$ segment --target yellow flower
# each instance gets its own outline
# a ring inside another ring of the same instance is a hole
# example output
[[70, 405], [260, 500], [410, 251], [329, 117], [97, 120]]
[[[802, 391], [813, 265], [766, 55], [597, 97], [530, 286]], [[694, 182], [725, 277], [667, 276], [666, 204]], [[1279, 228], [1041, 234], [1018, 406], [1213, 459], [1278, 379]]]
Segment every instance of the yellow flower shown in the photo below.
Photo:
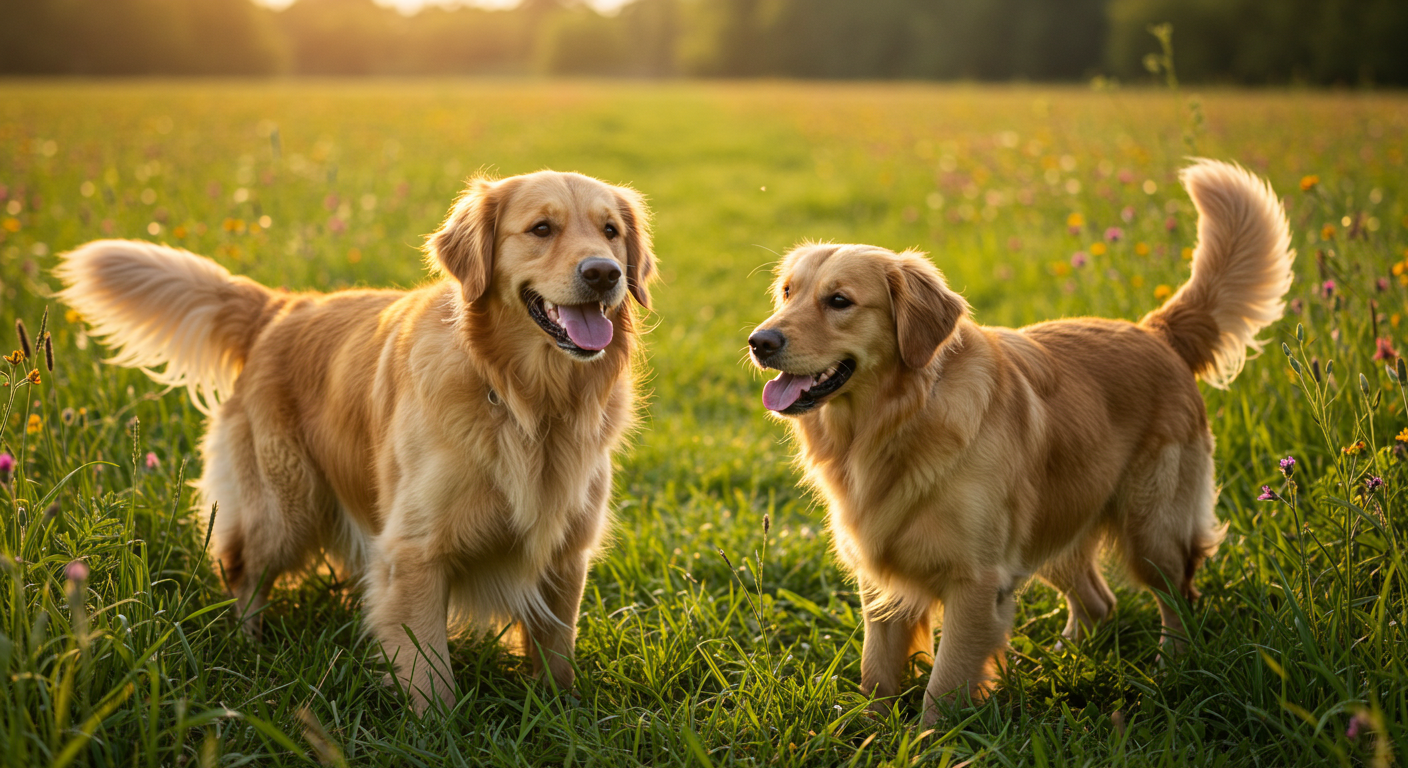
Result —
[[1085, 221], [1081, 213], [1076, 212], [1069, 215], [1066, 223], [1068, 227], [1077, 228], [1084, 226]]
[[172, 229], [172, 235], [178, 239], [182, 239], [186, 237], [188, 233], [184, 226], [178, 225]]
[[1408, 443], [1408, 427], [1405, 427], [1396, 437], [1397, 441]]
[[1133, 275], [1130, 279], [1130, 283], [1133, 288], [1137, 289], [1142, 287], [1144, 283], [1144, 279], [1142, 275]]
[[1054, 274], [1059, 277], [1063, 277], [1069, 274], [1071, 270], [1070, 265], [1066, 262], [1062, 261], [1055, 261], [1051, 263], [1051, 268]]
[[1300, 187], [1304, 192], [1308, 192], [1315, 188], [1319, 184], [1319, 179], [1318, 175], [1305, 175], [1300, 181]]
[[1097, 256], [1104, 255], [1107, 251], [1107, 246], [1102, 242], [1096, 242], [1089, 247], [1089, 251], [1092, 255]]
[[41, 379], [38, 368], [31, 370], [26, 379], [30, 384], [35, 385], [41, 383]]
[[1390, 319], [1391, 327], [1398, 328], [1401, 320], [1401, 316], [1398, 312], [1391, 315]]
[[1357, 455], [1367, 447], [1363, 440], [1355, 442], [1354, 444], [1341, 448], [1343, 453], [1350, 456]]
[[81, 320], [81, 316], [74, 310], [70, 309], [65, 312], [64, 317], [65, 321], [69, 323], [75, 323]]
[[23, 359], [23, 354], [20, 350], [16, 350], [3, 358], [5, 362], [11, 365], [18, 365]]
[[1331, 240], [1335, 237], [1336, 229], [1333, 224], [1327, 223], [1322, 228], [1321, 233], [1321, 239], [1326, 241]]
[[29, 418], [26, 430], [27, 434], [36, 434], [41, 428], [42, 424], [42, 420], [38, 414], [31, 414]]
[[19, 220], [11, 217], [3, 220], [0, 224], [4, 229], [12, 233], [18, 232], [21, 227], [21, 224]]
[[1137, 255], [1144, 256], [1149, 254], [1150, 250], [1149, 246], [1145, 243], [1139, 241], [1135, 246], [1135, 252]]
[[1193, 249], [1190, 247], [1184, 247], [1181, 251], [1181, 255], [1182, 259], [1186, 261], [1192, 259], [1193, 255]]
[[1162, 301], [1168, 298], [1173, 292], [1170, 286], [1163, 284], [1159, 284], [1154, 290], [1154, 296], [1156, 300]]

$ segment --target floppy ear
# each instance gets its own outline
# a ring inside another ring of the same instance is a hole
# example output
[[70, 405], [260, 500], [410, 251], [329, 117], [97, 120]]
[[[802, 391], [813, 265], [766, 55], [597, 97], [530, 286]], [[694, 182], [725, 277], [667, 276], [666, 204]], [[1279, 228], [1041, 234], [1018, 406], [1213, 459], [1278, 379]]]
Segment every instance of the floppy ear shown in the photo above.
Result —
[[652, 250], [649, 213], [641, 195], [633, 190], [617, 187], [615, 191], [619, 211], [625, 226], [625, 244], [627, 253], [626, 272], [628, 290], [642, 307], [650, 309], [650, 297], [646, 285], [655, 272], [655, 257]]
[[907, 367], [917, 370], [927, 367], [942, 344], [952, 333], [958, 322], [969, 310], [965, 300], [946, 286], [937, 269], [919, 254], [906, 252], [899, 261], [891, 266], [887, 275], [893, 307], [900, 357]]
[[503, 201], [507, 198], [508, 182], [495, 182], [485, 178], [475, 178], [458, 198], [440, 229], [428, 238], [425, 248], [428, 265], [432, 270], [447, 273], [461, 283], [464, 297], [470, 303], [487, 293], [492, 277], [498, 215]]

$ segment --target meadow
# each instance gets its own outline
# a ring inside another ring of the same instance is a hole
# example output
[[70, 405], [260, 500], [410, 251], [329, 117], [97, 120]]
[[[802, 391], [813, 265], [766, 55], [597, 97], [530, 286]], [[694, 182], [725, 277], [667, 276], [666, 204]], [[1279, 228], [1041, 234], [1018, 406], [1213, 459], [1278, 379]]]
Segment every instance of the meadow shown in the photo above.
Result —
[[[74, 765], [994, 765], [1392, 765], [1408, 740], [1408, 493], [1408, 404], [1396, 355], [1408, 351], [1408, 167], [1408, 95], [1365, 92], [1219, 91], [847, 84], [656, 84], [508, 81], [2, 82], [0, 93], [0, 354], [20, 345], [10, 328], [23, 319], [32, 353], [0, 367], [0, 495], [0, 762], [7, 766]], [[375, 649], [363, 636], [356, 586], [326, 568], [277, 589], [260, 643], [244, 639], [203, 549], [206, 534], [185, 481], [199, 474], [202, 419], [183, 391], [165, 392], [139, 372], [109, 367], [79, 319], [53, 300], [55, 255], [95, 237], [142, 237], [188, 248], [266, 284], [304, 289], [417, 284], [425, 278], [418, 247], [472, 173], [515, 174], [545, 167], [578, 171], [641, 189], [652, 203], [661, 269], [642, 360], [642, 422], [617, 460], [615, 531], [587, 584], [574, 693], [556, 697], [528, 683], [492, 635], [469, 633], [451, 646], [462, 701], [446, 718], [417, 719], [382, 679]], [[1052, 589], [1034, 581], [1021, 593], [1009, 664], [993, 697], [930, 730], [919, 726], [922, 680], [889, 719], [869, 717], [859, 689], [859, 599], [831, 556], [822, 508], [799, 485], [785, 428], [761, 408], [762, 377], [745, 360], [746, 333], [769, 313], [770, 265], [804, 237], [924, 249], [987, 324], [1016, 325], [1083, 313], [1137, 319], [1186, 278], [1196, 219], [1175, 175], [1190, 154], [1237, 160], [1270, 178], [1289, 210], [1298, 257], [1290, 309], [1229, 391], [1203, 387], [1215, 436], [1226, 542], [1197, 578], [1203, 597], [1185, 610], [1194, 635], [1187, 653], [1159, 662], [1155, 601], [1109, 569], [1120, 603], [1112, 621], [1081, 647], [1054, 652], [1065, 608]]]

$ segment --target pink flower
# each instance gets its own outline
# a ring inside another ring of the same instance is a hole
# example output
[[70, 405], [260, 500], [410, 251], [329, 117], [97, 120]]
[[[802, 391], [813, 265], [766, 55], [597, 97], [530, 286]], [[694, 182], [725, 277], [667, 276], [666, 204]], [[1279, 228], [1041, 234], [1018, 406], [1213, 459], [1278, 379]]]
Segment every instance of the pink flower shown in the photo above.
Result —
[[1126, 223], [1132, 222], [1135, 217], [1136, 212], [1133, 206], [1127, 206], [1121, 210], [1121, 219]]
[[1361, 729], [1372, 726], [1370, 722], [1362, 713], [1357, 713], [1352, 717], [1346, 732], [1346, 737], [1350, 739], [1356, 739], [1360, 733]]
[[65, 571], [66, 578], [71, 581], [78, 582], [84, 581], [89, 577], [90, 571], [86, 564], [79, 560], [74, 560], [67, 564]]
[[328, 225], [329, 230], [336, 234], [340, 234], [346, 230], [346, 223], [340, 218], [335, 216], [329, 218]]
[[1374, 362], [1383, 360], [1392, 361], [1398, 359], [1398, 353], [1393, 349], [1390, 339], [1384, 338], [1376, 338], [1376, 351], [1373, 357]]
[[1387, 277], [1379, 277], [1376, 282], [1376, 290], [1379, 292], [1387, 292], [1390, 288], [1390, 282]]
[[1263, 484], [1262, 488], [1262, 492], [1256, 499], [1260, 501], [1272, 501], [1279, 498], [1275, 492], [1271, 490], [1269, 486]]
[[1174, 216], [1168, 216], [1165, 222], [1165, 229], [1170, 232], [1171, 232], [1177, 229], [1177, 221]]
[[1104, 236], [1105, 240], [1112, 242], [1117, 242], [1124, 238], [1123, 230], [1118, 227], [1111, 227], [1106, 229]]
[[1088, 257], [1085, 251], [1077, 251], [1072, 256], [1070, 260], [1071, 267], [1080, 268], [1087, 264]]
[[1293, 473], [1297, 462], [1295, 458], [1290, 456], [1288, 456], [1279, 462], [1280, 469], [1286, 477], [1290, 477]]
[[1335, 293], [1337, 286], [1334, 280], [1325, 280], [1320, 289], [1321, 296], [1324, 298], [1331, 298]]
[[1371, 493], [1378, 490], [1383, 486], [1384, 482], [1381, 477], [1375, 476], [1370, 476], [1365, 481], [1367, 491]]
[[1126, 168], [1119, 171], [1117, 177], [1120, 182], [1126, 184], [1133, 183], [1136, 177], [1132, 170]]
[[147, 470], [154, 470], [158, 468], [160, 464], [160, 460], [154, 452], [148, 452], [145, 457], [145, 465]]
[[7, 452], [5, 453], [0, 453], [0, 480], [7, 479], [12, 472], [16, 463], [14, 457]]

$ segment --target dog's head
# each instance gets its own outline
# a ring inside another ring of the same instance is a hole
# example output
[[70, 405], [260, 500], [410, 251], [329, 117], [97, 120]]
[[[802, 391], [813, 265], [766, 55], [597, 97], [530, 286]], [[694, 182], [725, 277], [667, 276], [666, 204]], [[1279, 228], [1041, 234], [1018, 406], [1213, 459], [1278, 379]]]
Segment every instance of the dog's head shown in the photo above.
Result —
[[578, 361], [597, 360], [615, 336], [612, 319], [622, 313], [628, 292], [646, 309], [650, 300], [646, 285], [654, 270], [647, 209], [639, 193], [578, 174], [542, 171], [498, 180], [475, 178], [455, 203], [441, 228], [429, 237], [426, 249], [431, 268], [442, 271], [460, 282], [466, 303], [495, 302], [520, 308], [524, 319], [538, 325], [547, 341]]
[[776, 311], [748, 337], [753, 359], [759, 367], [782, 372], [764, 387], [764, 406], [784, 415], [799, 415], [820, 406], [854, 386], [858, 380], [876, 377], [898, 366], [913, 370], [927, 369], [968, 308], [963, 298], [948, 288], [938, 270], [919, 252], [895, 253], [875, 246], [822, 244], [797, 247], [782, 260], [773, 288]]

